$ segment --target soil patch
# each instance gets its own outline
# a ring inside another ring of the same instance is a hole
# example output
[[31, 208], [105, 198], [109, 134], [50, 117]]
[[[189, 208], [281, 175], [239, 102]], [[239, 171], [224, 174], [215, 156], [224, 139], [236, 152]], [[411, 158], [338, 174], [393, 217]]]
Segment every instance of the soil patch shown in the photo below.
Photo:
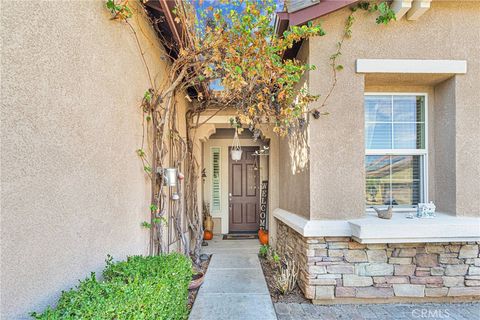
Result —
[[[189, 290], [188, 303], [188, 307], [190, 311], [192, 308], [197, 295], [198, 291], [201, 287], [201, 286], [198, 288], [193, 290]], [[200, 268], [196, 270], [199, 272], [202, 272], [205, 276], [206, 274], [211, 257], [211, 255], [209, 255], [207, 260], [206, 260], [202, 262], [201, 261]]]
[[297, 285], [293, 291], [287, 294], [283, 295], [278, 292], [274, 285], [276, 272], [277, 272], [267, 260], [259, 257], [259, 258], [268, 288], [271, 296], [272, 301], [275, 303], [279, 302], [288, 303], [305, 303], [310, 304], [311, 302], [310, 300], [305, 298], [301, 290]]

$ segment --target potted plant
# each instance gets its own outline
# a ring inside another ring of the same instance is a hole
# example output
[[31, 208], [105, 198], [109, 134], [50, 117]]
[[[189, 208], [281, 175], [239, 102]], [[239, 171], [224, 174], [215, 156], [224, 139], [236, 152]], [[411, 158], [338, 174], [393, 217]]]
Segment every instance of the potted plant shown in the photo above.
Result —
[[192, 279], [189, 284], [188, 290], [193, 290], [198, 288], [203, 284], [204, 280], [204, 273], [200, 272], [194, 272], [192, 275]]
[[204, 226], [204, 230], [209, 230], [207, 231], [213, 232], [214, 223], [209, 209], [209, 204], [205, 202], [203, 204]]
[[258, 234], [260, 243], [263, 245], [267, 245], [268, 243], [268, 239], [269, 239], [268, 235], [268, 231], [266, 231], [262, 229], [260, 229]]
[[208, 230], [204, 230], [204, 235], [203, 239], [206, 240], [211, 240], [213, 239], [213, 235], [212, 231]]
[[235, 133], [231, 149], [231, 156], [232, 160], [237, 161], [241, 160], [242, 156], [242, 151], [239, 138], [238, 135], [238, 129], [239, 128], [235, 129]]

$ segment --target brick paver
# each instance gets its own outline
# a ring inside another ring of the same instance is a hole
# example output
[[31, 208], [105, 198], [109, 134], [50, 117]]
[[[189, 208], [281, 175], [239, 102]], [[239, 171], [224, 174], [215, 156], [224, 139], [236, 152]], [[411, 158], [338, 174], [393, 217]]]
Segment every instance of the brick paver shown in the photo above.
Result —
[[321, 305], [286, 303], [275, 303], [275, 309], [277, 314], [278, 320], [335, 320], [339, 319], [346, 320], [405, 320], [409, 319], [420, 320], [431, 320], [435, 319], [450, 320], [480, 320], [480, 303], [460, 303], [438, 304], [429, 303], [421, 304], [381, 304], [359, 305]]

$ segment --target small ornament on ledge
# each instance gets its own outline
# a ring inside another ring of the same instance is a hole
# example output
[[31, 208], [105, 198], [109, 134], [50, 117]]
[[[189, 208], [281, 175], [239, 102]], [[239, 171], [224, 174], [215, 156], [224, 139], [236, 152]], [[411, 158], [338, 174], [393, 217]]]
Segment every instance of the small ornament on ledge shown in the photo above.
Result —
[[431, 201], [428, 203], [418, 203], [417, 210], [417, 218], [433, 218], [437, 215], [435, 215], [436, 208], [435, 204]]
[[378, 217], [382, 219], [391, 219], [393, 214], [393, 209], [391, 205], [386, 209], [382, 210], [381, 210], [375, 207], [372, 208], [377, 212]]

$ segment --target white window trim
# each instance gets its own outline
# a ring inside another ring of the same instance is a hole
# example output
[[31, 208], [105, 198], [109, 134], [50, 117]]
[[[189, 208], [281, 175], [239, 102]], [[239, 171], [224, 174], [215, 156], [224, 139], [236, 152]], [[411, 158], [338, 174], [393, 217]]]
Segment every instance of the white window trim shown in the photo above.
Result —
[[[221, 192], [222, 186], [222, 149], [220, 146], [211, 146], [210, 149], [211, 172], [211, 183], [210, 190], [211, 195], [210, 204], [210, 209], [212, 213], [218, 213], [222, 211], [222, 196]], [[219, 155], [219, 176], [218, 180], [219, 188], [219, 207], [218, 209], [214, 209], [213, 203], [214, 198], [213, 181], [214, 166], [213, 159], [213, 151], [214, 149], [218, 149]]]
[[467, 74], [467, 60], [429, 60], [407, 59], [356, 59], [356, 73], [384, 73], [417, 74]]
[[[428, 179], [429, 175], [428, 170], [428, 162], [429, 149], [428, 138], [429, 134], [428, 127], [428, 113], [429, 109], [428, 98], [428, 93], [424, 92], [365, 92], [364, 96], [384, 95], [387, 96], [406, 96], [411, 95], [420, 96], [424, 96], [424, 111], [425, 135], [424, 139], [425, 149], [402, 149], [394, 152], [390, 149], [365, 149], [365, 156], [382, 154], [389, 155], [423, 155], [423, 169], [422, 194], [422, 199], [425, 203], [429, 202], [428, 185]], [[394, 211], [415, 211], [415, 208], [407, 208], [409, 207], [397, 208], [394, 207]], [[366, 208], [367, 213], [372, 213], [374, 212], [373, 208]], [[364, 121], [364, 127], [365, 125], [365, 119]]]

